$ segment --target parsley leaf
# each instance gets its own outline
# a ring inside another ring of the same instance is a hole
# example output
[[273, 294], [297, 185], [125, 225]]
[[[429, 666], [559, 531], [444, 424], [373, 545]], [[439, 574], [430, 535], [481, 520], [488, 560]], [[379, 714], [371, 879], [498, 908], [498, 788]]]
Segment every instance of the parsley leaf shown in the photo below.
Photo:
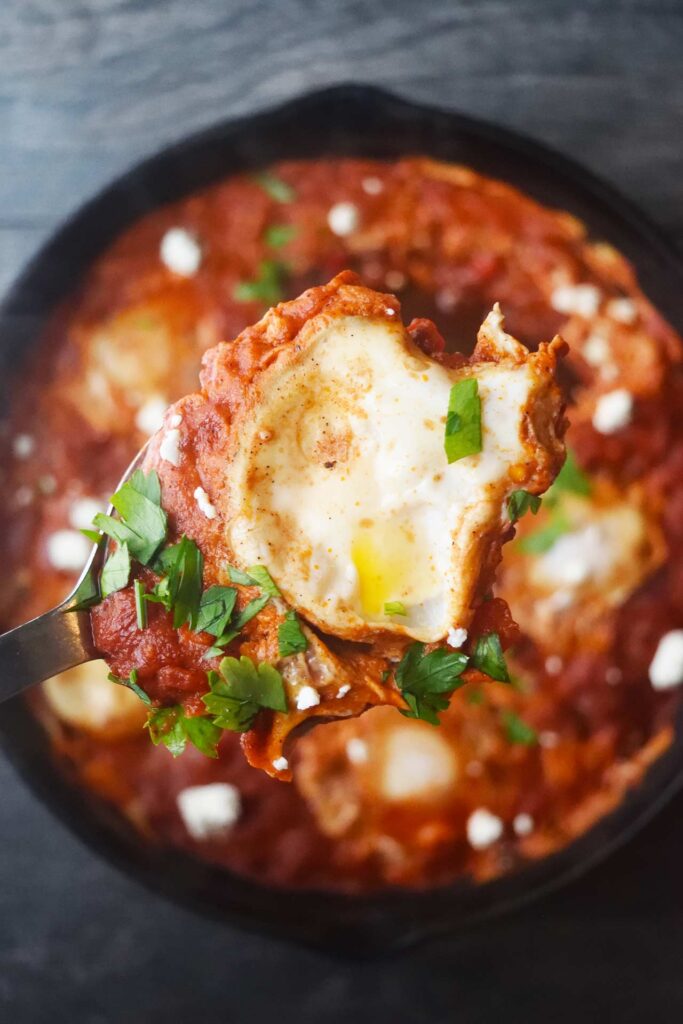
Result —
[[281, 248], [293, 239], [297, 235], [297, 230], [296, 226], [287, 224], [273, 224], [268, 227], [265, 232], [265, 240], [268, 245], [273, 248]]
[[468, 662], [467, 656], [459, 652], [450, 652], [444, 649], [436, 649], [425, 656], [423, 643], [415, 642], [407, 649], [395, 671], [395, 679], [409, 708], [400, 712], [405, 716], [411, 718], [419, 718], [436, 725], [440, 724], [437, 712], [447, 709], [449, 702], [447, 698], [465, 682], [460, 677]]
[[221, 728], [243, 733], [250, 727], [257, 713], [263, 708], [286, 711], [287, 705], [283, 681], [281, 675], [273, 666], [263, 663], [256, 666], [250, 658], [243, 656], [238, 660], [234, 658], [224, 658], [220, 666], [220, 674], [212, 671], [207, 674], [211, 692], [203, 697], [204, 704], [213, 716], [214, 724]]
[[503, 682], [509, 682], [509, 676], [498, 633], [484, 633], [477, 640], [475, 649], [471, 657], [471, 664], [487, 675], [492, 679]]
[[264, 171], [254, 175], [254, 179], [267, 194], [275, 201], [284, 204], [289, 203], [295, 198], [296, 194], [293, 187], [268, 171]]
[[238, 615], [232, 624], [231, 628], [218, 637], [214, 646], [207, 650], [204, 655], [204, 658], [214, 657], [222, 653], [221, 648], [227, 646], [241, 631], [244, 626], [263, 609], [270, 599], [269, 595], [262, 595], [264, 596], [251, 600]]
[[145, 590], [144, 583], [139, 579], [134, 580], [134, 590], [136, 613], [137, 628], [141, 630], [147, 628], [147, 606], [145, 600]]
[[248, 573], [252, 581], [262, 589], [268, 596], [273, 597], [280, 596], [281, 592], [273, 580], [267, 568], [262, 565], [256, 565], [248, 568]]
[[100, 586], [102, 598], [105, 598], [111, 594], [122, 589], [128, 584], [131, 568], [130, 553], [127, 544], [123, 543], [111, 554], [103, 566], [100, 578]]
[[557, 509], [553, 514], [546, 526], [539, 529], [522, 538], [518, 543], [519, 549], [528, 554], [542, 554], [551, 548], [559, 537], [571, 530], [571, 525], [566, 515]]
[[202, 592], [203, 557], [201, 552], [194, 541], [183, 534], [179, 542], [164, 549], [153, 567], [167, 573], [166, 581], [155, 587], [153, 594], [165, 605], [168, 610], [173, 609], [173, 628], [177, 629], [187, 622], [192, 629], [196, 629]]
[[98, 582], [90, 569], [85, 575], [79, 584], [74, 594], [74, 603], [64, 610], [66, 612], [78, 611], [87, 609], [100, 602], [101, 598]]
[[236, 589], [223, 586], [210, 586], [201, 596], [196, 627], [197, 631], [207, 632], [216, 637], [220, 636], [226, 629], [233, 611], [237, 595]]
[[573, 454], [568, 448], [565, 461], [557, 477], [546, 495], [546, 502], [555, 503], [560, 492], [567, 492], [583, 496], [589, 496], [592, 491], [592, 485], [590, 479], [579, 466]]
[[501, 716], [505, 731], [506, 737], [510, 743], [525, 745], [529, 746], [537, 743], [537, 735], [536, 730], [511, 710], [504, 710]]
[[479, 453], [482, 449], [481, 412], [481, 401], [478, 391], [478, 381], [474, 378], [465, 378], [455, 383], [451, 389], [445, 431], [444, 446], [449, 464], [469, 455]]
[[407, 612], [404, 604], [399, 601], [392, 601], [384, 603], [384, 613], [387, 615], [393, 615], [406, 616]]
[[132, 669], [127, 679], [121, 678], [110, 672], [108, 676], [109, 681], [128, 688], [137, 695], [142, 702], [148, 706], [151, 706], [151, 700], [148, 694], [137, 684], [138, 674], [137, 669]]
[[254, 302], [259, 301], [268, 306], [273, 306], [283, 299], [283, 280], [285, 272], [285, 267], [281, 262], [268, 259], [260, 263], [257, 277], [250, 281], [244, 281], [237, 283], [233, 291], [233, 295], [236, 300], [242, 302]]
[[292, 610], [287, 613], [284, 621], [279, 624], [278, 631], [278, 641], [279, 653], [283, 658], [293, 654], [302, 653], [307, 650], [308, 644], [307, 639], [302, 629], [297, 614]]
[[256, 581], [251, 577], [242, 571], [235, 567], [228, 565], [227, 568], [229, 578], [231, 582], [246, 586], [252, 586], [256, 585]]
[[167, 527], [167, 517], [160, 505], [160, 484], [157, 474], [153, 471], [146, 476], [138, 469], [131, 477], [111, 498], [111, 503], [118, 512], [120, 520], [100, 512], [95, 515], [93, 523], [99, 530], [116, 540], [120, 545], [127, 544], [130, 555], [143, 564], [149, 563], [165, 539]]
[[508, 499], [507, 510], [509, 519], [511, 523], [515, 523], [529, 510], [534, 515], [536, 515], [541, 505], [541, 497], [529, 493], [528, 491], [520, 489], [512, 492]]
[[207, 716], [186, 716], [180, 704], [175, 706], [156, 709], [149, 717], [146, 724], [154, 745], [161, 743], [167, 747], [172, 755], [176, 757], [183, 753], [188, 739], [201, 753], [213, 758], [218, 757], [217, 746], [222, 731]]

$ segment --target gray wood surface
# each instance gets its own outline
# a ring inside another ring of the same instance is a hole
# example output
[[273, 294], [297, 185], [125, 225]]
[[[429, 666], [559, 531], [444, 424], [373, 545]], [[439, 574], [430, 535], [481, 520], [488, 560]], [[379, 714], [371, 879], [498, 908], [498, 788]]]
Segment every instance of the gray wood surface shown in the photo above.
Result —
[[[683, 4], [678, 0], [471, 0], [334, 0], [0, 0], [0, 291], [53, 226], [113, 176], [160, 145], [226, 116], [262, 107], [316, 86], [351, 80], [382, 84], [413, 98], [448, 105], [522, 130], [574, 155], [622, 189], [683, 243]], [[679, 1021], [683, 1015], [683, 912], [680, 905], [683, 803], [680, 799], [631, 846], [585, 880], [524, 913], [387, 964], [349, 966], [204, 923], [139, 890], [83, 848], [48, 816], [0, 757], [0, 1019], [12, 1024], [212, 1021], [387, 1022], [592, 1021]]]

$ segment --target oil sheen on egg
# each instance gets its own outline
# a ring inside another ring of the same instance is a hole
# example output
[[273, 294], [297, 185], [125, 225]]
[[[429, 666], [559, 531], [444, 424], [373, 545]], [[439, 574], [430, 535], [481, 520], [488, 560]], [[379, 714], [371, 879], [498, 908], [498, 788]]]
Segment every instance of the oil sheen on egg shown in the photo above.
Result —
[[[476, 369], [482, 406], [483, 451], [448, 465], [444, 449], [444, 427], [451, 386], [472, 371], [447, 369], [420, 352], [400, 323], [347, 316], [324, 322], [314, 339], [291, 364], [265, 383], [230, 473], [231, 509], [228, 540], [240, 564], [266, 563], [289, 603], [327, 632], [360, 640], [383, 629], [432, 643], [443, 638], [452, 626], [468, 627], [474, 590], [490, 532], [499, 531], [505, 498], [513, 486], [508, 470], [526, 457], [521, 426], [534, 383], [533, 370], [524, 362], [480, 363]], [[400, 602], [407, 614], [388, 614], [384, 607], [388, 602]]]

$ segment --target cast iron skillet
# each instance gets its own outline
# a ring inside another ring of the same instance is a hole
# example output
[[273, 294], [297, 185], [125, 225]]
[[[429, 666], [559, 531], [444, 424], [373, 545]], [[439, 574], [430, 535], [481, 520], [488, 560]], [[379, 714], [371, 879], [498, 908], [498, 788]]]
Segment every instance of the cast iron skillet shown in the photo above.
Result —
[[[289, 157], [315, 157], [326, 154], [359, 155], [387, 158], [413, 153], [464, 163], [525, 190], [544, 203], [571, 211], [585, 221], [594, 237], [610, 241], [635, 264], [644, 291], [677, 328], [683, 328], [683, 265], [676, 253], [649, 222], [623, 198], [572, 161], [510, 131], [446, 111], [419, 106], [376, 89], [359, 86], [340, 86], [305, 96], [276, 109], [218, 125], [165, 150], [140, 164], [83, 206], [40, 251], [17, 281], [0, 310], [0, 382], [30, 362], [31, 349], [53, 307], [77, 285], [84, 271], [121, 230], [152, 209], [235, 172]], [[256, 931], [354, 955], [384, 952], [510, 909], [580, 873], [632, 835], [674, 793], [683, 777], [683, 741], [680, 737], [618, 809], [565, 850], [498, 880], [477, 886], [465, 880], [427, 892], [395, 891], [364, 898], [317, 892], [289, 892], [269, 889], [171, 850], [148, 845], [119, 816], [78, 787], [55, 765], [46, 735], [19, 698], [4, 705], [0, 717], [0, 741], [16, 768], [38, 797], [85, 842], [133, 878], [196, 911]]]

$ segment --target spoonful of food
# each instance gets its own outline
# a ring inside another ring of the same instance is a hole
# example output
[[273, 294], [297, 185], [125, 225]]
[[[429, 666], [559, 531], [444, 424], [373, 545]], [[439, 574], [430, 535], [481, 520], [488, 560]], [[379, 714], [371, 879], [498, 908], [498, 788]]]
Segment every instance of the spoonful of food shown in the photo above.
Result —
[[503, 651], [517, 636], [507, 605], [490, 594], [502, 544], [514, 535], [514, 522], [527, 510], [534, 511], [563, 463], [564, 406], [554, 371], [565, 346], [559, 337], [531, 352], [506, 332], [497, 305], [482, 324], [472, 357], [448, 353], [434, 323], [420, 319], [403, 326], [398, 299], [366, 288], [350, 271], [268, 311], [258, 323], [205, 353], [199, 391], [167, 409], [163, 426], [134, 460], [112, 498], [111, 508], [94, 519], [96, 546], [74, 592], [57, 609], [0, 637], [0, 699], [86, 660], [105, 658], [114, 682], [130, 687], [147, 706], [150, 738], [176, 754], [189, 742], [213, 757], [224, 730], [238, 731], [249, 762], [282, 779], [291, 777], [285, 745], [293, 731], [316, 720], [361, 714], [370, 705], [393, 704], [402, 714], [437, 724], [454, 691], [472, 681], [509, 682]]

